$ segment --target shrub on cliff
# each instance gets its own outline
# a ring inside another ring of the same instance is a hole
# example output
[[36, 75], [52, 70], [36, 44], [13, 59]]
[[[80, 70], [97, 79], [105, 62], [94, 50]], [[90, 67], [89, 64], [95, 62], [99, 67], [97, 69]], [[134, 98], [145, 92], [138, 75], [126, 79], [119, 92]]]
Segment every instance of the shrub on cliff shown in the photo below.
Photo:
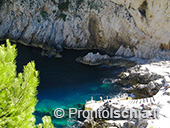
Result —
[[35, 118], [33, 114], [35, 110], [35, 106], [37, 102], [36, 96], [37, 92], [37, 87], [39, 83], [38, 77], [39, 73], [38, 72], [35, 68], [35, 63], [33, 62], [28, 63], [24, 68], [23, 73], [21, 73], [17, 74], [16, 69], [16, 62], [15, 60], [17, 53], [15, 46], [10, 44], [9, 40], [7, 40], [7, 46], [3, 45], [0, 46], [0, 128], [36, 128], [34, 127], [43, 128], [41, 127], [48, 128], [54, 128], [53, 124], [51, 122], [51, 118], [47, 116], [43, 117], [43, 124], [39, 124], [37, 127], [35, 124]]

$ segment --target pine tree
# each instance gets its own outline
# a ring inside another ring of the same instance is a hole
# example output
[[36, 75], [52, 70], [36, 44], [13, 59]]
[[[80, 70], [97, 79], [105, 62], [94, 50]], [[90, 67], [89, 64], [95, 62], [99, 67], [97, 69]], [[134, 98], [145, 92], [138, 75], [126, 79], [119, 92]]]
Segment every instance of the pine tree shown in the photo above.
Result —
[[11, 44], [9, 40], [7, 40], [7, 46], [3, 45], [0, 46], [0, 128], [33, 128], [37, 127], [41, 128], [54, 128], [53, 124], [51, 122], [51, 118], [47, 116], [43, 117], [43, 124], [39, 124], [38, 126], [35, 125], [35, 117], [33, 114], [35, 110], [35, 106], [37, 102], [37, 97], [36, 99], [37, 91], [37, 87], [39, 83], [38, 77], [39, 75], [38, 71], [35, 69], [35, 65], [34, 61], [31, 62], [24, 66], [23, 73], [21, 73], [17, 74], [16, 67], [16, 61], [15, 61], [17, 54], [16, 46]]

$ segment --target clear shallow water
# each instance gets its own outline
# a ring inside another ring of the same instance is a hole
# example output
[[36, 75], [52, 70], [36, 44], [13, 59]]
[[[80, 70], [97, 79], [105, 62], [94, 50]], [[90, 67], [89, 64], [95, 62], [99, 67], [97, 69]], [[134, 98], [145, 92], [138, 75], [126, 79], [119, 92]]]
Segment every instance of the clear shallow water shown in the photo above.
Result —
[[119, 74], [124, 69], [116, 67], [108, 67], [103, 65], [101, 66], [89, 66], [85, 65], [75, 62], [75, 59], [80, 56], [86, 55], [89, 51], [81, 51], [65, 50], [62, 54], [63, 57], [60, 59], [44, 57], [40, 55], [41, 50], [37, 48], [32, 48], [21, 45], [17, 45], [18, 50], [17, 63], [18, 68], [16, 69], [20, 72], [22, 71], [23, 65], [25, 65], [32, 60], [34, 60], [36, 64], [36, 69], [40, 71], [40, 84], [38, 88], [38, 97], [37, 95], [38, 101], [36, 108], [35, 116], [36, 114], [37, 123], [42, 123], [41, 118], [45, 115], [51, 115], [54, 124], [56, 128], [69, 127], [75, 122], [66, 117], [63, 119], [57, 119], [53, 116], [53, 112], [56, 108], [60, 108], [67, 109], [71, 107], [75, 107], [81, 109], [83, 104], [93, 96], [95, 100], [98, 100], [100, 96], [106, 97], [107, 96], [112, 97], [120, 92], [121, 88], [115, 85], [111, 84], [103, 84], [102, 82], [104, 78], [112, 78]]

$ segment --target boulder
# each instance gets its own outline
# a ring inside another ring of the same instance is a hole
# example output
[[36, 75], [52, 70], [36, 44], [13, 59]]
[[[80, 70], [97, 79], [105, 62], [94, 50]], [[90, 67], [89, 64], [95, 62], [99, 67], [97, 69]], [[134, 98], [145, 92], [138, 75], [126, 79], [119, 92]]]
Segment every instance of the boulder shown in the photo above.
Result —
[[99, 53], [94, 54], [94, 53], [91, 52], [89, 53], [83, 57], [80, 57], [75, 60], [84, 64], [91, 65], [99, 65], [104, 63], [108, 61], [109, 61], [110, 57], [107, 55], [102, 55]]
[[165, 83], [170, 83], [170, 77], [169, 76], [165, 76], [164, 79]]

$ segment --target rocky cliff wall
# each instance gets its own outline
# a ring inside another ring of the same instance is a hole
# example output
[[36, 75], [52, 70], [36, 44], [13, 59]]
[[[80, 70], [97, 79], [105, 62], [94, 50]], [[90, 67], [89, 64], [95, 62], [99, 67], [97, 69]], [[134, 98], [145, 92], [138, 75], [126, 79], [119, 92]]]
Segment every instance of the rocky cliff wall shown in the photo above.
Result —
[[97, 49], [106, 51], [108, 54], [112, 55], [133, 56], [144, 58], [154, 57], [159, 49], [166, 50], [170, 49], [170, 4], [170, 0], [137, 0], [139, 1], [131, 0], [2, 0], [0, 4], [0, 39], [4, 39], [9, 38], [16, 41], [21, 42], [27, 45], [42, 47], [51, 46], [55, 47], [59, 52], [64, 47], [74, 49]]

